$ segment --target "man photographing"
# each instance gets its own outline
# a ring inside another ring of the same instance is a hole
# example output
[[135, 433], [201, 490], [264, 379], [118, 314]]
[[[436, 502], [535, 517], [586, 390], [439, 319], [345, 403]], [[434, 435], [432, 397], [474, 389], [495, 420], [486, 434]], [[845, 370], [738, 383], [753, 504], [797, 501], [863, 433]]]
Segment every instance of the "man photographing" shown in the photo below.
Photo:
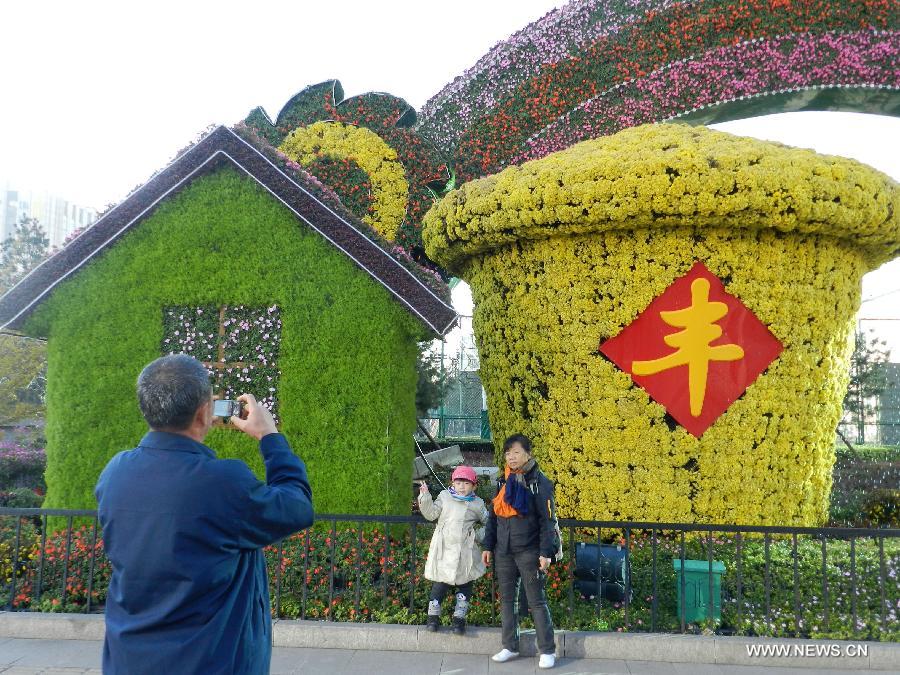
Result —
[[257, 439], [266, 469], [266, 483], [260, 482], [242, 461], [219, 459], [203, 442], [213, 423], [211, 386], [206, 368], [197, 360], [186, 355], [169, 355], [146, 365], [136, 383], [140, 410], [151, 428], [136, 448], [113, 456], [102, 473], [95, 490], [106, 552], [113, 568], [106, 605], [106, 633], [103, 657], [103, 673], [268, 673], [271, 656], [271, 624], [268, 585], [263, 548], [313, 523], [311, 492], [303, 462], [294, 455], [284, 436], [278, 433], [272, 414], [249, 393], [238, 397], [244, 404], [241, 416], [230, 418], [235, 428]]

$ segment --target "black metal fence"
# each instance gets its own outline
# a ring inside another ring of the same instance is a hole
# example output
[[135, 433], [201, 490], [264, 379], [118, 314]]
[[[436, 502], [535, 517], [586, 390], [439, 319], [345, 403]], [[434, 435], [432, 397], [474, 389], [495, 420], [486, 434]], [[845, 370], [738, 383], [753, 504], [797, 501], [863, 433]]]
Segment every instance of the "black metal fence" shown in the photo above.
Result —
[[[900, 640], [900, 580], [900, 529], [764, 527], [631, 522], [563, 520], [564, 560], [552, 566], [545, 583], [554, 624], [563, 629], [666, 632], [698, 632], [705, 629], [727, 634], [890, 640]], [[314, 527], [266, 548], [274, 617], [398, 623], [424, 623], [430, 583], [422, 575], [433, 525], [419, 517], [320, 514]], [[103, 606], [111, 568], [103, 550], [95, 511], [0, 508], [0, 606], [10, 610], [98, 612]], [[493, 569], [475, 584], [470, 622], [482, 625], [499, 625], [499, 607]]]

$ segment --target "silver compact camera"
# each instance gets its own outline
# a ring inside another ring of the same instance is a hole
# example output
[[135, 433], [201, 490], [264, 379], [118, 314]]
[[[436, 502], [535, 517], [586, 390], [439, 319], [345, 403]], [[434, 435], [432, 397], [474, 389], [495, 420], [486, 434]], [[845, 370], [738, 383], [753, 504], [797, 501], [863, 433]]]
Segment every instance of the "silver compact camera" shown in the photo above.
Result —
[[213, 405], [213, 415], [216, 417], [228, 418], [233, 416], [240, 418], [244, 403], [240, 401], [224, 399], [225, 400], [214, 400]]

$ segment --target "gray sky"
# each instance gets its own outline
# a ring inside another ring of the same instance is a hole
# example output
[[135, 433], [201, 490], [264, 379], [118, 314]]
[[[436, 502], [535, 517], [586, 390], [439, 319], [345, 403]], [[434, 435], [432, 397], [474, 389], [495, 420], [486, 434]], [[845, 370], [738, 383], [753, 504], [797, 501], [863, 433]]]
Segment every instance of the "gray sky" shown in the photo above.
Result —
[[[25, 187], [50, 190], [78, 204], [98, 208], [122, 199], [211, 123], [233, 124], [259, 104], [273, 116], [297, 90], [332, 77], [341, 80], [347, 96], [379, 90], [403, 97], [416, 109], [498, 42], [562, 3], [545, 0], [456, 0], [450, 3], [344, 1], [340, 2], [223, 2], [158, 0], [152, 3], [30, 0], [4, 3], [0, 60], [6, 71], [0, 117], [0, 176]], [[800, 113], [729, 123], [717, 128], [860, 159], [900, 180], [900, 118], [830, 113]], [[864, 280], [864, 299], [900, 289], [900, 262], [895, 261]], [[900, 291], [863, 304], [863, 318], [900, 318]], [[896, 359], [900, 359], [900, 321], [864, 321], [863, 326], [893, 327], [889, 334]]]

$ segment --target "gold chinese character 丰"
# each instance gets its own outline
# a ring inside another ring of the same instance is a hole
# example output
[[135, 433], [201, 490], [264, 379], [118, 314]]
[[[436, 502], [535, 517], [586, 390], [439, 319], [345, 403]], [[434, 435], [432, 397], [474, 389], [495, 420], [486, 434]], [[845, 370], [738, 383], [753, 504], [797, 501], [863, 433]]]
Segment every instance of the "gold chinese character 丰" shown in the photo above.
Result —
[[738, 344], [709, 345], [721, 336], [724, 330], [715, 323], [729, 312], [726, 303], [709, 301], [710, 282], [704, 278], [697, 278], [691, 284], [691, 305], [684, 309], [659, 312], [664, 323], [684, 330], [664, 336], [665, 344], [676, 348], [675, 352], [657, 359], [632, 362], [632, 372], [636, 375], [651, 375], [683, 365], [688, 365], [688, 377], [690, 412], [695, 418], [701, 414], [706, 391], [709, 361], [734, 361], [743, 358], [744, 350]]

